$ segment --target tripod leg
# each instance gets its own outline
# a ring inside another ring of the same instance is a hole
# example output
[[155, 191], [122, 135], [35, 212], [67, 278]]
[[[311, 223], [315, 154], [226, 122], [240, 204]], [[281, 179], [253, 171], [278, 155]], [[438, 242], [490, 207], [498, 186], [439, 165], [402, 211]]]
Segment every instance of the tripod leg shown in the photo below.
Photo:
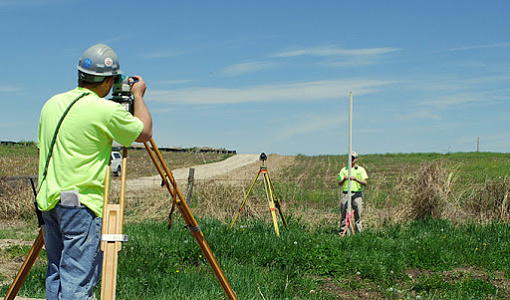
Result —
[[232, 223], [231, 224], [230, 229], [232, 228], [238, 217], [248, 197], [251, 192], [253, 187], [256, 182], [256, 181], [260, 174], [260, 171], [259, 171], [248, 191], [239, 209], [234, 218]]
[[[204, 235], [193, 216], [184, 198], [178, 188], [174, 178], [152, 138], [150, 140], [150, 145], [146, 142], [144, 144], [164, 183], [176, 204], [188, 228], [200, 247], [229, 300], [237, 300], [236, 296], [225, 276], [205, 239]], [[151, 145], [154, 152], [151, 149]]]
[[[121, 241], [102, 241], [102, 248], [104, 253], [103, 262], [101, 292], [101, 299], [105, 300], [108, 299], [115, 299], [116, 289], [116, 284], [118, 260], [118, 253], [121, 249]], [[107, 208], [104, 211], [105, 216], [104, 225], [106, 230], [104, 234], [114, 234], [117, 232], [121, 231], [122, 225], [120, 222], [120, 209], [119, 205], [113, 204], [109, 204]]]
[[349, 228], [350, 228], [353, 235], [355, 235], [355, 233], [352, 222], [352, 218], [354, 213], [354, 209], [351, 213], [350, 215], [349, 212], [346, 212], [346, 225], [344, 230], [341, 236], [344, 237]]
[[41, 211], [37, 208], [37, 191], [34, 182], [34, 178], [29, 178], [33, 192], [35, 201], [34, 202], [36, 212], [40, 229], [39, 233], [26, 258], [20, 269], [17, 274], [4, 299], [5, 300], [14, 300], [18, 292], [32, 267], [36, 260], [44, 244], [43, 230], [44, 222]]
[[110, 204], [108, 195], [109, 193], [110, 171], [110, 165], [107, 170], [105, 182], [104, 210], [103, 217], [102, 232], [103, 236], [101, 245], [101, 249], [104, 253], [103, 258], [102, 281], [101, 288], [101, 299], [106, 300], [115, 299], [118, 259], [118, 252], [121, 250], [122, 244], [126, 239], [122, 236], [123, 218], [123, 211], [125, 200], [125, 192], [127, 172], [127, 148], [124, 148], [121, 172], [121, 182], [120, 199], [119, 204]]
[[352, 234], [355, 235], [355, 231], [353, 225], [353, 223], [356, 221], [354, 220], [353, 222], [354, 217], [353, 218], [354, 214], [354, 211], [356, 210], [352, 210], [352, 211], [349, 216], [349, 220], [350, 220], [349, 222]]
[[344, 237], [350, 225], [349, 222], [350, 224], [349, 215], [347, 211], [346, 213], [345, 222], [346, 222], [344, 230], [341, 235], [341, 237]]
[[43, 229], [41, 228], [38, 235], [23, 264], [15, 278], [15, 279], [4, 299], [5, 300], [14, 300], [18, 292], [27, 276], [29, 272], [36, 260], [43, 246], [44, 246]]
[[264, 173], [263, 171], [264, 179], [264, 184], [267, 198], [273, 222], [276, 234], [279, 238], [280, 235], [275, 211], [276, 211], [273, 195], [272, 191], [270, 187], [269, 179], [267, 176], [267, 171], [265, 171]]
[[286, 227], [289, 228], [286, 218], [285, 218], [281, 209], [281, 204], [278, 197], [275, 189], [271, 179], [269, 175], [269, 173], [267, 173], [268, 180], [269, 184], [274, 196], [275, 204], [276, 208], [277, 208], [280, 215]]

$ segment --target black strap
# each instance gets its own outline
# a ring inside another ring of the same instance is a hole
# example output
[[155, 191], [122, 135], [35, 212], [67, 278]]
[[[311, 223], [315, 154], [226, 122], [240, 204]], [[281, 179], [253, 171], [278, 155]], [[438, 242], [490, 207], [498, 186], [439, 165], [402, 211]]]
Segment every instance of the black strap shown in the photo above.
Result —
[[44, 219], [43, 219], [41, 210], [38, 208], [37, 199], [37, 192], [35, 186], [34, 180], [33, 178], [29, 178], [32, 188], [34, 196], [34, 204], [38, 221], [39, 228], [40, 227], [43, 225], [45, 225]]
[[85, 96], [89, 95], [90, 93], [89, 92], [85, 92], [78, 97], [72, 102], [71, 103], [64, 112], [60, 119], [55, 131], [49, 150], [48, 155], [46, 161], [45, 168], [40, 183], [39, 183], [37, 192], [38, 194], [46, 177], [50, 160], [53, 152], [53, 150], [59, 130], [64, 119], [73, 105], [79, 100]]

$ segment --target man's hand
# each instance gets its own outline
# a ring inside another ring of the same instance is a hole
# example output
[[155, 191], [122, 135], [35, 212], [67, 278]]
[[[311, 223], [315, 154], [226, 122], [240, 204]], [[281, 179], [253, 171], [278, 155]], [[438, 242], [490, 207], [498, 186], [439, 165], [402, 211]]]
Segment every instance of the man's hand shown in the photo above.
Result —
[[135, 99], [139, 97], [141, 97], [140, 98], [144, 96], [146, 89], [146, 85], [142, 77], [138, 76], [132, 76], [129, 80], [130, 85], [131, 87], [131, 91], [135, 98]]
[[356, 178], [358, 177], [352, 176], [351, 175], [350, 179], [357, 182], [363, 186], [365, 186], [367, 184], [367, 180], [363, 180]]
[[149, 141], [152, 136], [152, 118], [147, 108], [143, 98], [146, 90], [146, 84], [141, 76], [133, 76], [130, 79], [131, 91], [133, 95], [134, 99], [134, 116], [141, 120], [144, 125], [144, 127], [142, 131], [136, 140], [136, 141], [141, 143]]

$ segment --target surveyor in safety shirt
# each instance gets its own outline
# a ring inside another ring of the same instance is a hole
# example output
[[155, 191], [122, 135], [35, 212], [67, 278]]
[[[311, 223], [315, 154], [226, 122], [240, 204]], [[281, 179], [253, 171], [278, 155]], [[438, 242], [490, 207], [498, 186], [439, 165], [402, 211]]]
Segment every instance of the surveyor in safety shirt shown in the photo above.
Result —
[[[355, 221], [354, 226], [357, 233], [362, 231], [363, 198], [362, 189], [367, 184], [368, 176], [366, 170], [362, 167], [358, 165], [358, 154], [352, 150], [351, 155], [351, 175], [350, 179], [351, 189], [351, 207], [354, 212], [353, 216]], [[343, 187], [342, 189], [341, 204], [341, 216], [340, 235], [344, 232], [347, 226], [346, 217], [348, 201], [348, 194], [349, 172], [348, 167], [343, 167], [338, 175], [338, 184]]]
[[102, 255], [100, 248], [105, 178], [109, 162], [113, 140], [125, 146], [129, 146], [134, 142], [148, 142], [152, 135], [152, 119], [143, 99], [146, 86], [141, 76], [132, 76], [138, 82], [131, 84], [131, 90], [134, 100], [134, 115], [127, 112], [123, 106], [115, 102], [102, 99], [108, 95], [117, 76], [122, 73], [116, 53], [108, 45], [98, 44], [87, 49], [79, 60], [78, 69], [78, 88], [56, 95], [47, 101], [41, 112], [38, 133], [39, 167], [37, 203], [45, 222], [43, 233], [48, 259], [46, 286], [46, 299], [92, 299], [93, 289], [101, 275]]

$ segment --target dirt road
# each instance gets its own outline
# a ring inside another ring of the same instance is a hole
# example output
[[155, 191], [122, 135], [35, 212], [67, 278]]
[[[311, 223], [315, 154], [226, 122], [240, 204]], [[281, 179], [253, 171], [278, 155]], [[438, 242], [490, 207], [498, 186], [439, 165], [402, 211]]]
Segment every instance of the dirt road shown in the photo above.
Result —
[[[222, 176], [230, 174], [250, 165], [255, 164], [259, 161], [259, 154], [237, 154], [223, 161], [207, 164], [194, 166], [194, 176], [195, 180], [203, 180], [222, 177]], [[161, 185], [161, 179], [160, 174], [148, 177], [143, 177], [127, 180], [126, 185], [126, 190], [129, 191], [138, 190], [148, 188], [157, 187]], [[182, 168], [180, 169], [171, 170], [173, 176], [179, 185], [187, 181], [189, 174], [189, 168]]]

